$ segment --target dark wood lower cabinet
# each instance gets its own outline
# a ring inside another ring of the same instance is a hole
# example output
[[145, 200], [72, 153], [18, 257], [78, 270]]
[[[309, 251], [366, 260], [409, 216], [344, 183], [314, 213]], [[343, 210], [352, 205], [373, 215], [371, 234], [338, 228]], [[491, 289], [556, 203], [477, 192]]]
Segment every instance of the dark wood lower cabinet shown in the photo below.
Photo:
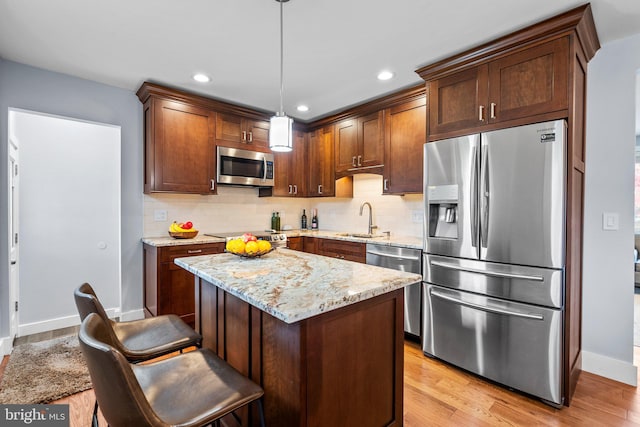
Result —
[[224, 252], [224, 243], [199, 244], [158, 247], [146, 244], [143, 245], [144, 270], [144, 304], [145, 316], [154, 316], [168, 314], [176, 314], [190, 326], [195, 327], [195, 301], [193, 284], [194, 278], [193, 274], [174, 264], [174, 258], [220, 253]]
[[[403, 291], [399, 290], [291, 324], [286, 323], [270, 315], [201, 279], [196, 277], [196, 328], [203, 336], [203, 346], [211, 349], [240, 372], [262, 386], [265, 390], [264, 403], [267, 426], [302, 426], [306, 427], [347, 425], [378, 426], [401, 426], [403, 417]], [[255, 407], [239, 412], [243, 425], [260, 425]]]

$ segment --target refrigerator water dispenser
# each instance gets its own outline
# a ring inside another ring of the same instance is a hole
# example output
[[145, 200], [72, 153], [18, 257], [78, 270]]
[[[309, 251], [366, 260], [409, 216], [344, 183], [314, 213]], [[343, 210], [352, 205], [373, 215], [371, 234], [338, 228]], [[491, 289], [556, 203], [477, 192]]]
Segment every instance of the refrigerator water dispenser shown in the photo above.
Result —
[[439, 186], [428, 186], [429, 219], [428, 229], [429, 237], [456, 239], [458, 238], [458, 185], [441, 185]]

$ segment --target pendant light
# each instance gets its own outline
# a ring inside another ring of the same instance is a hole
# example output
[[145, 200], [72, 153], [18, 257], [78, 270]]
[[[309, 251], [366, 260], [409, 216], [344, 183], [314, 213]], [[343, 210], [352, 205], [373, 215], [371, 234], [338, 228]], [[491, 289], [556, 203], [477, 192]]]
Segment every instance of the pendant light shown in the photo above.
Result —
[[293, 119], [289, 118], [284, 112], [283, 105], [283, 3], [290, 0], [274, 0], [280, 3], [280, 109], [278, 113], [270, 119], [269, 146], [272, 151], [283, 152], [287, 152], [292, 151], [292, 129]]

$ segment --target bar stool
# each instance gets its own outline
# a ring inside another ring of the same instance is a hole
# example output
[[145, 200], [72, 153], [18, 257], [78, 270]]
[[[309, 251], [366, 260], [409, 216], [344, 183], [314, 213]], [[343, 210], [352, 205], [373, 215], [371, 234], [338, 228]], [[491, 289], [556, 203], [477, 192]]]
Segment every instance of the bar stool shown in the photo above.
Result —
[[178, 426], [185, 427], [194, 427], [212, 424], [218, 425], [218, 420], [238, 409], [253, 402], [258, 404], [260, 424], [264, 427], [264, 416], [261, 399], [264, 393], [261, 387], [242, 375], [208, 349], [200, 349], [165, 359], [144, 364], [130, 364], [118, 349], [108, 326], [99, 315], [93, 313], [84, 318], [78, 335], [80, 346], [86, 360], [97, 400], [108, 424], [113, 427], [145, 426], [156, 427]]
[[91, 313], [99, 315], [110, 328], [117, 344], [116, 346], [128, 361], [135, 363], [148, 360], [193, 346], [201, 347], [202, 337], [176, 315], [165, 315], [137, 320], [122, 322], [117, 322], [108, 318], [107, 314], [92, 288], [87, 282], [74, 290], [74, 296], [77, 309], [82, 321]]

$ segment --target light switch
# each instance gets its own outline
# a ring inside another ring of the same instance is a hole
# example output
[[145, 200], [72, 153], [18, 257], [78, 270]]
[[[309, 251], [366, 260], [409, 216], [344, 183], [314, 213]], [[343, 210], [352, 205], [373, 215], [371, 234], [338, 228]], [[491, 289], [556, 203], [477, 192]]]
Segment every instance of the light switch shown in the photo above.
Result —
[[423, 212], [420, 210], [412, 210], [411, 213], [412, 222], [415, 223], [421, 223], [423, 220], [423, 216], [424, 218]]
[[619, 228], [619, 215], [618, 213], [608, 212], [604, 212], [603, 215], [603, 230], [618, 230]]
[[167, 210], [154, 210], [154, 221], [167, 221]]

